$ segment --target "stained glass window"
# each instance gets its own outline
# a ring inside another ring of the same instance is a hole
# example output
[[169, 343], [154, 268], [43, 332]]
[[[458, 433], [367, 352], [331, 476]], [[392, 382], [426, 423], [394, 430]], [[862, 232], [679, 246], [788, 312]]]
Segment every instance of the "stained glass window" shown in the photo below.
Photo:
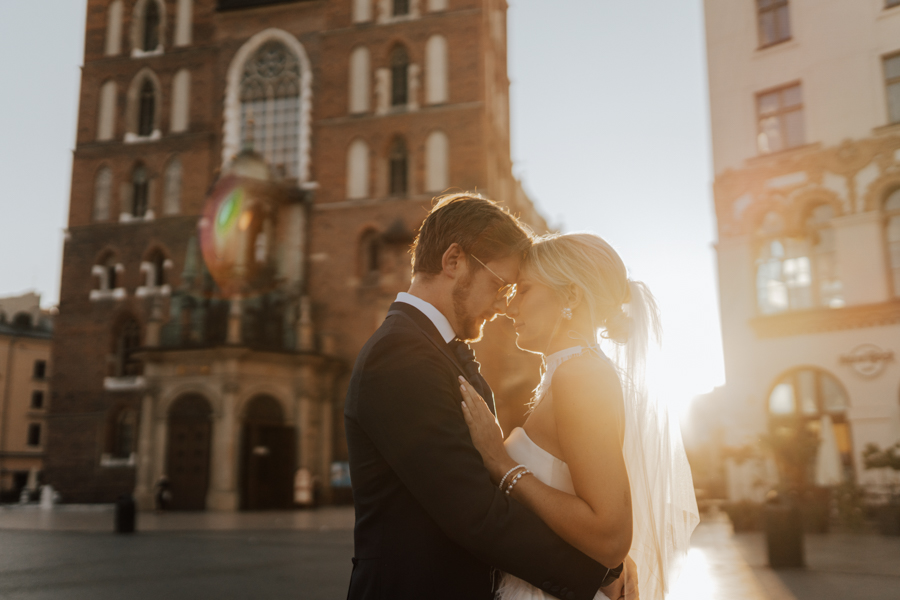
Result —
[[261, 154], [277, 171], [282, 171], [286, 177], [297, 177], [300, 133], [300, 66], [297, 57], [281, 43], [272, 41], [264, 44], [245, 64], [241, 85], [241, 138], [246, 142], [252, 142], [253, 149]]

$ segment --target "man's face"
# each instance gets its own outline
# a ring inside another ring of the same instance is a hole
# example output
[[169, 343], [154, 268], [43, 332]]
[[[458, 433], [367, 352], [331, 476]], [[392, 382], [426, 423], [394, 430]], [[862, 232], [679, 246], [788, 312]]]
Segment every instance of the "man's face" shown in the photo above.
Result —
[[457, 334], [462, 340], [477, 341], [481, 340], [484, 324], [506, 310], [506, 298], [497, 292], [507, 283], [517, 281], [520, 259], [516, 255], [484, 263], [487, 268], [481, 266], [475, 261], [469, 261], [467, 271], [456, 283], [452, 292]]

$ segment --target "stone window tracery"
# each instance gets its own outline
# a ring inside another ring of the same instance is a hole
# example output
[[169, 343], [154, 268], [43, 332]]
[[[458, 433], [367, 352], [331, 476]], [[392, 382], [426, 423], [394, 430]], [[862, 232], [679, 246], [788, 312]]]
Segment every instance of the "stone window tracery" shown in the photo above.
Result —
[[276, 170], [282, 170], [287, 177], [298, 178], [298, 157], [300, 142], [299, 132], [301, 103], [300, 81], [301, 73], [298, 58], [283, 44], [277, 41], [271, 41], [263, 44], [245, 64], [240, 85], [241, 119], [241, 140], [252, 140], [253, 146]]

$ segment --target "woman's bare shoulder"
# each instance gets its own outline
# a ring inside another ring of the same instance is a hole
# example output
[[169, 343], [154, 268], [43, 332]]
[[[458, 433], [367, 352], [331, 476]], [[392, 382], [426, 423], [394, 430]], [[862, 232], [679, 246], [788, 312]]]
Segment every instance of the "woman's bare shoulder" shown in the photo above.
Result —
[[600, 410], [604, 406], [618, 408], [622, 399], [621, 385], [618, 374], [613, 365], [603, 358], [591, 352], [586, 352], [581, 355], [570, 359], [561, 364], [554, 373], [551, 385], [553, 391], [554, 403], [579, 403], [588, 402]]

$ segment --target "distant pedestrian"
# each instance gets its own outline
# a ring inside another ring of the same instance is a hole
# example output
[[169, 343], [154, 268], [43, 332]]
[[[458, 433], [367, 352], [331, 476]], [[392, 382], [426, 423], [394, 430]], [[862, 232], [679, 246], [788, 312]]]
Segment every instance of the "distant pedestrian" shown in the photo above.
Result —
[[168, 509], [170, 503], [172, 498], [171, 484], [167, 477], [163, 474], [157, 482], [155, 486], [155, 495], [154, 493], [156, 511], [161, 512]]

